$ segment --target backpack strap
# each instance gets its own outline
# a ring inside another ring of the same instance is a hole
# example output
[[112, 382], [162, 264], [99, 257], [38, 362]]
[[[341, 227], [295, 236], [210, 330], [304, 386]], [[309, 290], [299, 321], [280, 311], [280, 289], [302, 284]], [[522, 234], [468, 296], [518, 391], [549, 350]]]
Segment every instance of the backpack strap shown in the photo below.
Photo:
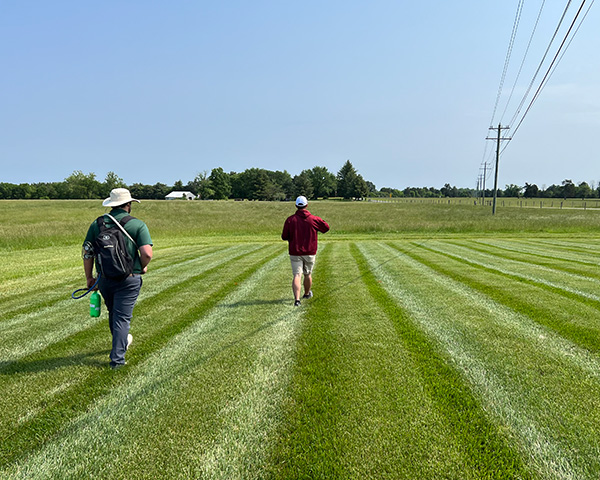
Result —
[[[115, 224], [127, 237], [133, 243], [136, 248], [136, 250], [140, 248], [137, 245], [137, 244], [126, 230], [125, 231], [124, 225], [129, 221], [135, 218], [129, 215], [125, 216], [120, 222], [116, 220], [113, 216], [108, 213], [104, 214], [107, 215]], [[103, 219], [102, 220], [103, 225], [104, 225], [104, 221], [103, 217], [99, 217]]]

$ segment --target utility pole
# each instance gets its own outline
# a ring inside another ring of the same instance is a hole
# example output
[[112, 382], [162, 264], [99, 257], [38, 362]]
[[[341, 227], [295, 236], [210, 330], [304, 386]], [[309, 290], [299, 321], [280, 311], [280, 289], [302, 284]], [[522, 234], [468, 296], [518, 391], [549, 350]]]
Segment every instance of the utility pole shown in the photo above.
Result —
[[484, 162], [483, 167], [482, 186], [482, 204], [485, 205], [485, 190], [486, 186], [485, 185], [487, 173], [487, 162]]
[[[492, 213], [494, 216], [496, 211], [497, 193], [498, 171], [500, 151], [500, 145], [502, 140], [511, 140], [510, 136], [502, 138], [501, 135], [502, 130], [507, 130], [511, 127], [502, 127], [501, 124], [498, 124], [496, 137], [486, 137], [487, 140], [497, 140], [496, 153], [495, 178], [494, 184], [493, 201], [493, 206]], [[496, 127], [490, 127], [489, 130], [496, 130]]]

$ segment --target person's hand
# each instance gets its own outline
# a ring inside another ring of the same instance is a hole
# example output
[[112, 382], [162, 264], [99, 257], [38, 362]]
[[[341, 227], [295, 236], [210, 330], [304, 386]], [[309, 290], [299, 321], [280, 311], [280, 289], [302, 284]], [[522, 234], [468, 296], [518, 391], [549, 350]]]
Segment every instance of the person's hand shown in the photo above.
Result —
[[147, 266], [143, 268], [141, 274], [146, 274], [147, 272], [148, 267]]
[[92, 287], [95, 283], [97, 278], [91, 277], [87, 279], [87, 289], [92, 288]]

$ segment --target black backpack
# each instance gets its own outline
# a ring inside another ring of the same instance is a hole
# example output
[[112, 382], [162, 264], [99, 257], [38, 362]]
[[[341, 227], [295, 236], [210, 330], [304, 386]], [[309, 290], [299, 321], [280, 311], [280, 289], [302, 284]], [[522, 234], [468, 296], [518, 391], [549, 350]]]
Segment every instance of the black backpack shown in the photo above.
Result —
[[[94, 249], [100, 274], [105, 278], [119, 281], [124, 279], [133, 273], [134, 261], [127, 249], [125, 235], [118, 225], [107, 227], [103, 215], [96, 220], [99, 229], [99, 233], [94, 242]], [[134, 217], [128, 215], [121, 219], [119, 223], [122, 227]]]

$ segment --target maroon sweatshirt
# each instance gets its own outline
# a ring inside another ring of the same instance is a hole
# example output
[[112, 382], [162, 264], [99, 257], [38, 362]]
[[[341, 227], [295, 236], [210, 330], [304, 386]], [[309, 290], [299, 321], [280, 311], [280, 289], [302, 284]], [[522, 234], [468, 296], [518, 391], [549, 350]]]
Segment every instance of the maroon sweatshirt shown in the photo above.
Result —
[[318, 232], [325, 233], [330, 229], [329, 225], [319, 217], [313, 215], [305, 209], [298, 209], [295, 214], [287, 218], [284, 224], [282, 235], [282, 239], [289, 241], [289, 254], [298, 256], [305, 255], [315, 255], [317, 252], [317, 238]]

